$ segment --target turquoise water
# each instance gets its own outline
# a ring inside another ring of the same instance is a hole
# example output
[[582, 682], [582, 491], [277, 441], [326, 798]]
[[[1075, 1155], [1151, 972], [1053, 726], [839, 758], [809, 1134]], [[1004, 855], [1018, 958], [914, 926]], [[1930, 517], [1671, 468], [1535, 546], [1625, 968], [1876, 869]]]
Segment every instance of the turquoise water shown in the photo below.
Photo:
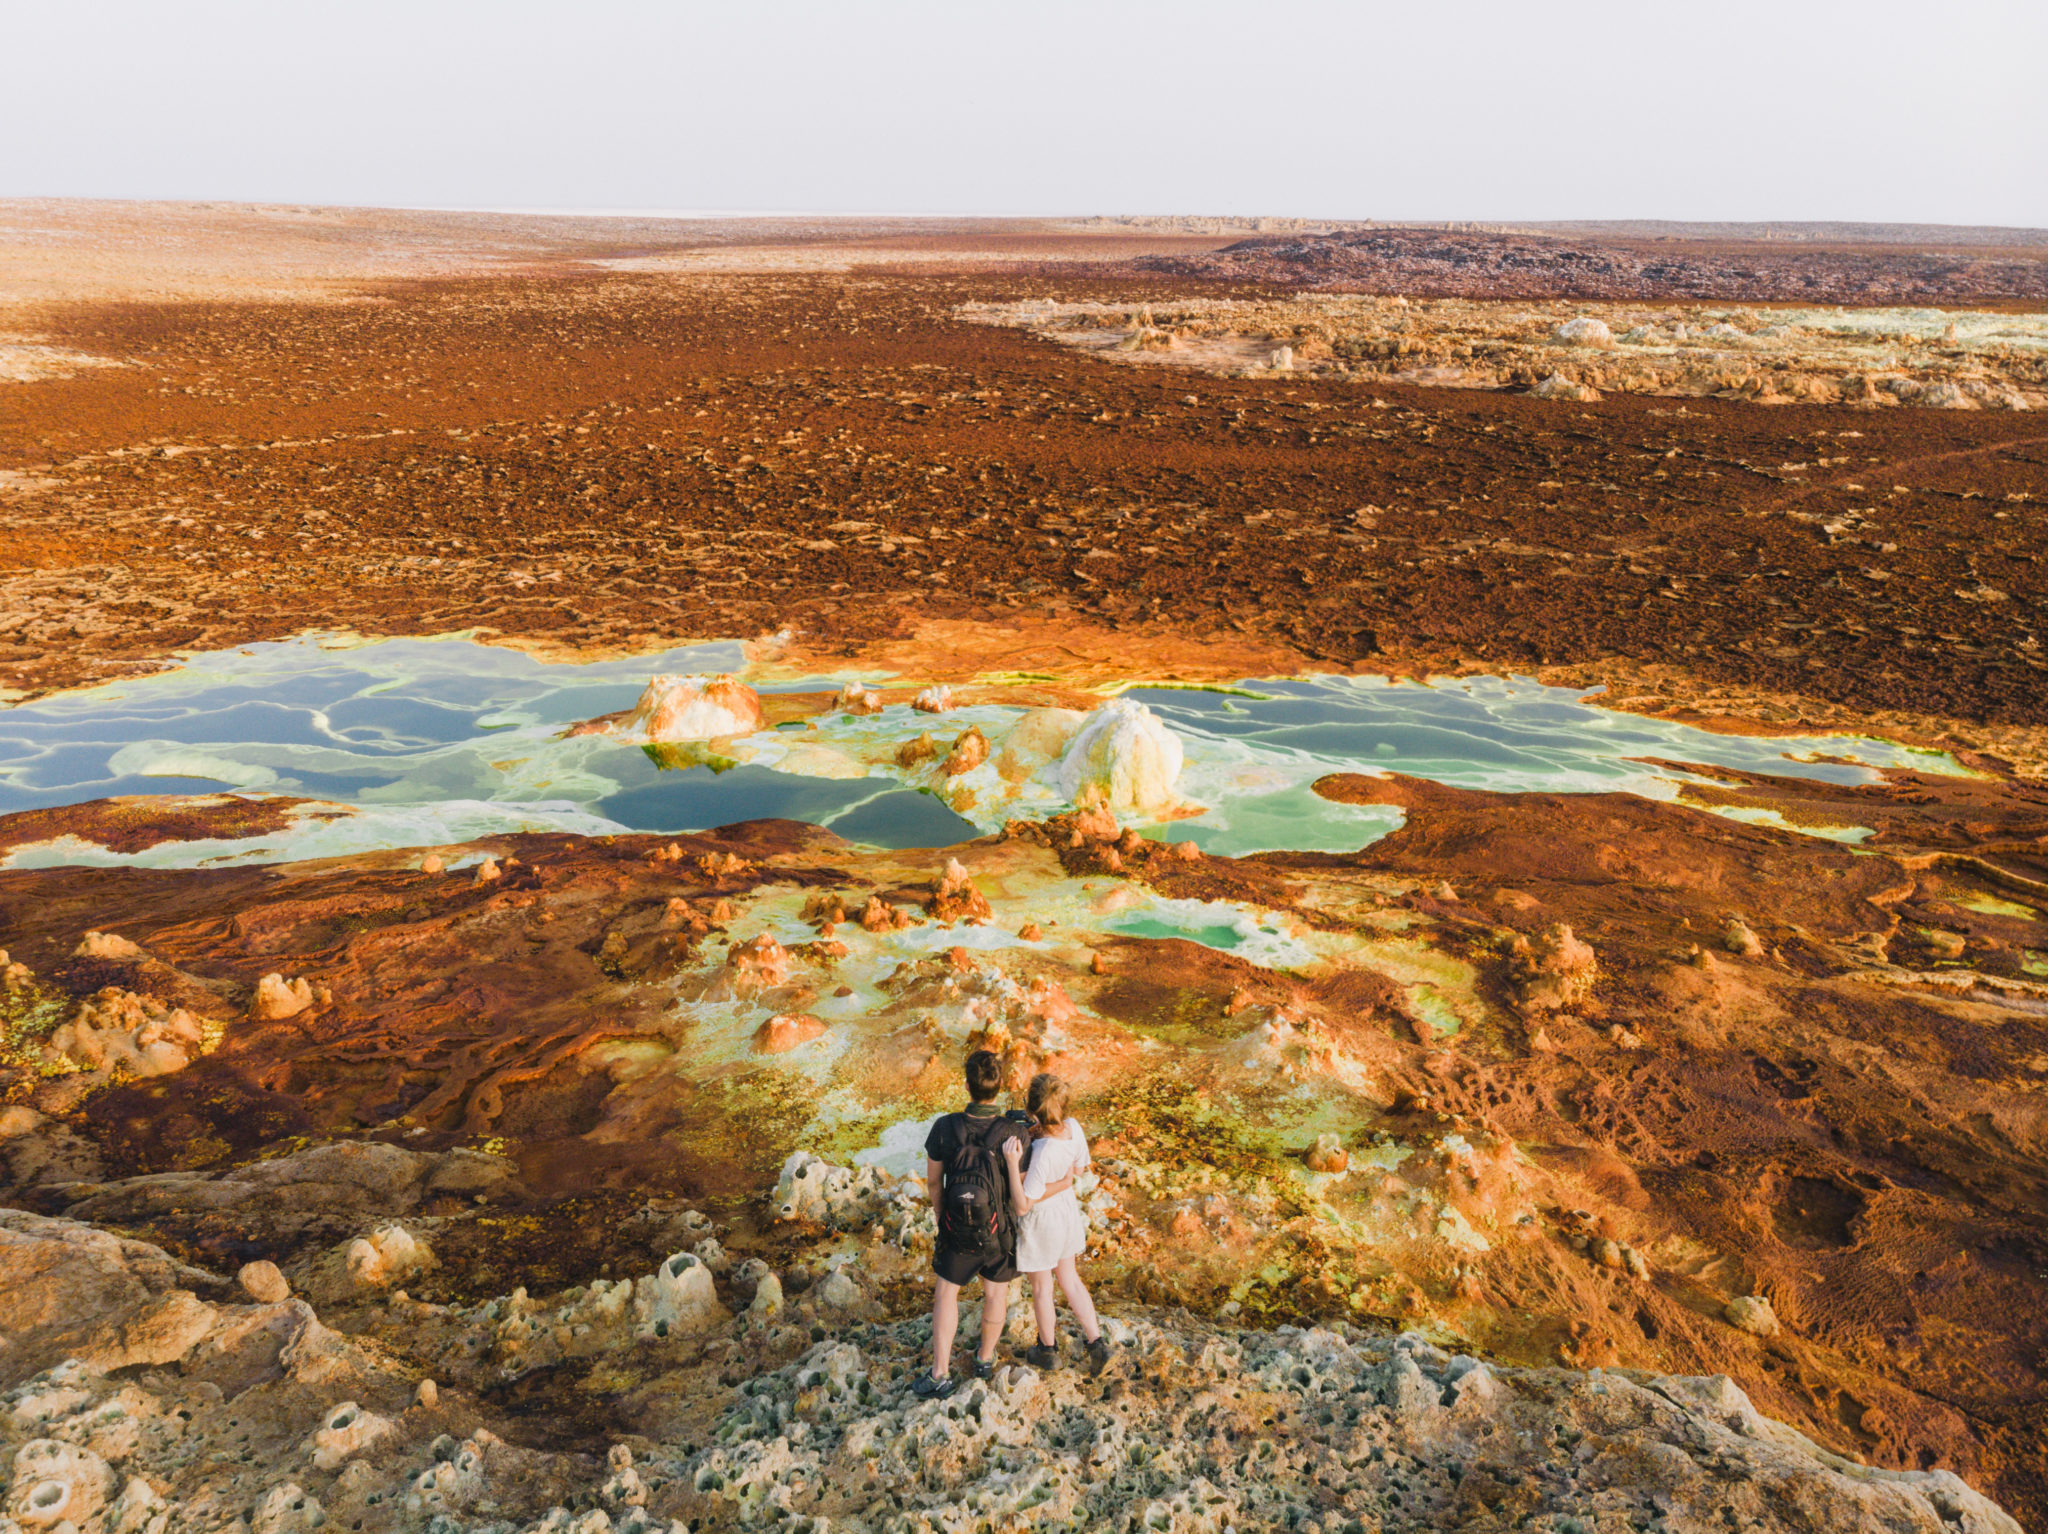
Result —
[[[849, 782], [802, 778], [754, 767], [662, 769], [636, 744], [597, 738], [556, 741], [563, 727], [631, 706], [652, 673], [738, 670], [745, 662], [738, 643], [691, 646], [625, 661], [551, 665], [516, 651], [458, 639], [392, 640], [360, 645], [305, 639], [191, 656], [180, 670], [66, 694], [0, 712], [0, 814], [115, 795], [209, 793], [226, 789], [313, 797], [357, 806], [361, 815], [293, 838], [293, 856], [379, 845], [433, 845], [498, 831], [684, 831], [773, 816], [826, 824], [855, 841], [886, 847], [949, 845], [979, 833], [934, 797], [880, 777]], [[175, 847], [142, 861], [179, 861]]]
[[1315, 778], [1338, 771], [1397, 773], [1490, 792], [1631, 792], [1658, 799], [1675, 799], [1689, 775], [1652, 762], [1700, 764], [1843, 784], [1874, 781], [1881, 766], [1959, 772], [1949, 757], [1861, 736], [1744, 737], [1598, 708], [1576, 690], [1546, 687], [1526, 679], [1479, 677], [1418, 684], [1368, 677], [1328, 676], [1248, 683], [1238, 694], [1140, 687], [1123, 694], [1150, 706], [1189, 746], [1181, 791], [1215, 810], [1163, 831], [1169, 839], [1191, 839], [1216, 852], [1274, 848], [1338, 851], [1355, 849], [1360, 828], [1398, 826], [1401, 813], [1385, 806], [1350, 807], [1346, 817], [1311, 791]]
[[[559, 739], [564, 726], [629, 707], [654, 672], [746, 671], [740, 644], [702, 644], [629, 659], [561, 665], [459, 637], [358, 642], [313, 637], [190, 656], [181, 668], [0, 710], [0, 814], [122, 794], [242, 792], [304, 796], [351, 805], [358, 813], [255, 843], [159, 848], [138, 861], [326, 855], [378, 846], [438, 845], [503, 830], [685, 831], [769, 816], [805, 819], [876, 847], [944, 846], [998, 827], [1010, 814], [1057, 808], [1042, 785], [1029, 800], [956, 811], [886, 762], [832, 778], [779, 769], [793, 731], [749, 738], [755, 763], [665, 770], [634, 742], [599, 736]], [[1567, 691], [1506, 678], [1425, 685], [1341, 676], [1250, 683], [1235, 693], [1156, 686], [1129, 690], [1181, 737], [1187, 758], [1176, 791], [1204, 812], [1143, 828], [1149, 836], [1194, 840], [1213, 851], [1353, 850], [1400, 822], [1391, 807], [1333, 805], [1312, 793], [1313, 780], [1332, 771], [1390, 771], [1486, 790], [1613, 791], [1674, 798], [1685, 775], [1634, 758], [1697, 762], [1844, 783], [1871, 780], [1878, 765], [1954, 771], [1947, 759], [1864, 738], [1748, 739], [1602, 710]], [[843, 751], [928, 728], [948, 735], [974, 722], [996, 741], [1020, 710], [981, 704], [936, 718], [895, 707], [869, 720], [823, 717], [803, 740]], [[23, 850], [15, 862], [116, 858], [74, 846]], [[764, 685], [763, 691], [830, 689], [837, 677]]]

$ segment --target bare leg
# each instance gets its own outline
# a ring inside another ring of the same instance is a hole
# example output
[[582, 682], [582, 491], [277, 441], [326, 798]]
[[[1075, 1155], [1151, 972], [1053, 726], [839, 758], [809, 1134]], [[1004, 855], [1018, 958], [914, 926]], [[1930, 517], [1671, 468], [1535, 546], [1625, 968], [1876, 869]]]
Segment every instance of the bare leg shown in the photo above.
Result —
[[983, 1279], [984, 1302], [979, 1357], [985, 1363], [994, 1359], [1007, 1319], [1007, 1283], [996, 1283]]
[[949, 1376], [950, 1358], [958, 1324], [958, 1306], [960, 1287], [943, 1279], [937, 1279], [933, 1307], [932, 1333], [933, 1357], [931, 1371], [933, 1378], [944, 1379]]
[[[1100, 1335], [1096, 1313], [1090, 1296], [1079, 1276], [1075, 1257], [1069, 1256], [1059, 1262], [1056, 1272], [1059, 1286], [1075, 1316], [1086, 1341], [1093, 1344]], [[1044, 1309], [1049, 1312], [1051, 1308], [1049, 1297]]]
[[1054, 1275], [1051, 1269], [1030, 1274], [1033, 1303], [1039, 1343], [1049, 1346], [1053, 1345], [1056, 1339], [1056, 1325]]

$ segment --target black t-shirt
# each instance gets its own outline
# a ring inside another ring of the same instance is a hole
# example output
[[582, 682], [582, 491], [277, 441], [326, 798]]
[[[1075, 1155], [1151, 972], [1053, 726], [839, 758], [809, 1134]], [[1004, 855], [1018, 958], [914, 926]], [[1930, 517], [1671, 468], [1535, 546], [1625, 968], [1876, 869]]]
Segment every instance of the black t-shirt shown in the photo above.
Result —
[[[1005, 1139], [1015, 1138], [1025, 1142], [1028, 1150], [1029, 1125], [1019, 1119], [1008, 1118], [992, 1104], [974, 1104], [964, 1112], [944, 1115], [935, 1122], [926, 1139], [925, 1146], [928, 1159], [947, 1167], [968, 1136], [977, 1137], [999, 1156]], [[1000, 1120], [1008, 1132], [1000, 1132], [992, 1127]]]

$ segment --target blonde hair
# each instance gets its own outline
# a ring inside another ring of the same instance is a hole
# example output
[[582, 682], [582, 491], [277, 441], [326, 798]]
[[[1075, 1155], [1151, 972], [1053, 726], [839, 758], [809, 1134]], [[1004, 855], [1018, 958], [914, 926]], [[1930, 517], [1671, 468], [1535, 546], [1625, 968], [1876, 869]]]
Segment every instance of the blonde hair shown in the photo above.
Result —
[[1047, 1072], [1036, 1075], [1030, 1082], [1027, 1095], [1027, 1111], [1039, 1122], [1039, 1132], [1048, 1134], [1062, 1126], [1066, 1118], [1069, 1092], [1068, 1084], [1056, 1074]]

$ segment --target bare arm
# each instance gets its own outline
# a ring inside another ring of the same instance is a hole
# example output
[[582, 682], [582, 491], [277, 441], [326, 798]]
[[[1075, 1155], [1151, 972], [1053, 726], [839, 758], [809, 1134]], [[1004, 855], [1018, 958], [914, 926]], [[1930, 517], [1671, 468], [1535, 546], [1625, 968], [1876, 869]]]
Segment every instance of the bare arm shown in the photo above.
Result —
[[1007, 1167], [1013, 1206], [1019, 1215], [1027, 1212], [1038, 1203], [1070, 1188], [1075, 1180], [1072, 1172], [1056, 1182], [1046, 1184], [1040, 1197], [1035, 1200], [1025, 1196], [1021, 1167], [1022, 1143], [1014, 1138], [1004, 1142], [1003, 1149]]
[[1034, 1201], [1026, 1197], [1021, 1169], [1022, 1145], [1018, 1139], [1010, 1138], [1003, 1142], [1002, 1151], [1005, 1161], [1013, 1209], [1020, 1215], [1029, 1211], [1034, 1205]]
[[942, 1191], [944, 1164], [938, 1161], [928, 1159], [927, 1164], [926, 1182], [931, 1205], [936, 1211], [940, 1202]]

